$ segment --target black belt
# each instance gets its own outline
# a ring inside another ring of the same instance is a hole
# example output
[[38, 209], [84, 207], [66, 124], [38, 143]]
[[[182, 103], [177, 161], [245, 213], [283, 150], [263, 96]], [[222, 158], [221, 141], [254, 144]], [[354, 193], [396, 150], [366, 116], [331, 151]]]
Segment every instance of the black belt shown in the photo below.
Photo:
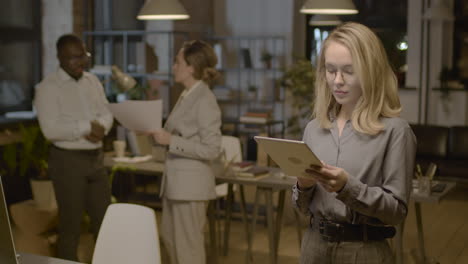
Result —
[[388, 238], [392, 238], [396, 234], [396, 229], [392, 226], [374, 226], [362, 224], [356, 225], [345, 223], [338, 223], [323, 219], [320, 219], [318, 225], [319, 231], [322, 237], [325, 241], [332, 242], [362, 241], [376, 241], [383, 240]]

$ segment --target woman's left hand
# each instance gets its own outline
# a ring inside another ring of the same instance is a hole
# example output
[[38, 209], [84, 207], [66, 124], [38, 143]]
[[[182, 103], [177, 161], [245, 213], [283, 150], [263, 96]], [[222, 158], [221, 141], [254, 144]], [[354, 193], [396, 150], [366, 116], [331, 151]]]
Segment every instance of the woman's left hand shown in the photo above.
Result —
[[347, 182], [349, 176], [347, 172], [342, 168], [336, 167], [323, 163], [322, 167], [312, 166], [305, 171], [314, 176], [321, 185], [329, 192], [337, 192], [341, 191]]
[[170, 145], [171, 138], [171, 134], [165, 130], [163, 129], [159, 129], [155, 131], [150, 132], [156, 142], [159, 144], [164, 145]]

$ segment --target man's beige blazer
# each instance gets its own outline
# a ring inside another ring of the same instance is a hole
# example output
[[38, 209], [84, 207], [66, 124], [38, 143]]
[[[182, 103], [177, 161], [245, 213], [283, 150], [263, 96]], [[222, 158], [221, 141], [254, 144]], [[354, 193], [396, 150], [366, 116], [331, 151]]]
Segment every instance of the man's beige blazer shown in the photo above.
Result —
[[191, 201], [215, 199], [215, 182], [214, 161], [218, 159], [220, 155], [221, 141], [221, 113], [215, 97], [209, 88], [204, 82], [200, 82], [197, 86], [193, 87], [193, 91], [177, 102], [173, 110], [167, 120], [164, 127], [168, 132], [172, 134], [171, 141], [166, 158], [165, 169], [161, 185], [161, 195], [172, 200], [189, 200]]

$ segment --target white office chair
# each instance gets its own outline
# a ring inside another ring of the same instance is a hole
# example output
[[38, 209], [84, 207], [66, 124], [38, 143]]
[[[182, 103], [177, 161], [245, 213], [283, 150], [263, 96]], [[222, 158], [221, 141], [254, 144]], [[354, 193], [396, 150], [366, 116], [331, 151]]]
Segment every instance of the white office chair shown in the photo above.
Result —
[[[225, 168], [231, 163], [240, 162], [242, 161], [242, 157], [241, 144], [239, 138], [231, 136], [223, 135], [221, 141], [221, 149], [223, 153], [223, 160]], [[226, 197], [228, 193], [228, 183], [224, 183], [216, 185], [216, 192], [217, 198]]]
[[130, 263], [149, 264], [160, 264], [161, 262], [158, 232], [157, 227], [156, 217], [153, 209], [144, 206], [132, 204], [117, 203], [109, 205], [99, 232], [92, 260], [92, 264], [126, 264]]
[[[228, 166], [232, 163], [238, 162], [242, 161], [242, 157], [241, 144], [239, 138], [231, 136], [223, 135], [221, 141], [221, 147], [223, 154], [223, 159], [225, 170], [223, 171], [228, 171]], [[219, 249], [221, 246], [222, 237], [220, 215], [219, 209], [220, 205], [219, 200], [228, 197], [228, 183], [223, 183], [215, 186], [216, 195], [217, 199], [213, 206], [214, 206], [216, 218], [215, 223], [215, 232], [217, 236], [216, 239]], [[236, 185], [233, 186], [233, 192], [237, 189]], [[227, 237], [224, 243], [227, 243]], [[224, 249], [228, 246], [225, 244]]]

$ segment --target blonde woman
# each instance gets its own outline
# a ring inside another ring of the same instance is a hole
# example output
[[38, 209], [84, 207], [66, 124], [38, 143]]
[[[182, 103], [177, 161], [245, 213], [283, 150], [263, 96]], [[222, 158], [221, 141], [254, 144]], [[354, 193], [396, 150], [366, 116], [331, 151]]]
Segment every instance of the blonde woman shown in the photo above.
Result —
[[301, 251], [300, 263], [394, 263], [394, 257], [386, 239], [394, 236], [395, 232], [394, 226], [403, 222], [407, 214], [411, 183], [414, 167], [416, 143], [415, 137], [407, 122], [399, 117], [401, 108], [398, 96], [397, 81], [389, 63], [384, 49], [378, 37], [366, 26], [355, 23], [346, 23], [333, 31], [326, 40], [321, 51], [317, 67], [316, 92], [314, 114], [315, 118], [306, 127], [302, 140], [322, 159], [323, 167], [311, 167], [306, 171], [310, 177], [297, 179], [297, 183], [293, 188], [293, 202], [303, 212], [310, 215], [310, 225], [303, 239]]
[[204, 244], [204, 225], [206, 221], [207, 200], [215, 199], [215, 175], [211, 162], [219, 156], [221, 144], [221, 113], [215, 97], [209, 88], [208, 83], [218, 75], [214, 67], [218, 61], [212, 48], [205, 42], [196, 40], [184, 43], [182, 49], [178, 52], [173, 68], [175, 81], [182, 84], [185, 88], [169, 116], [163, 129], [153, 132], [152, 135], [157, 144], [166, 145], [168, 150], [160, 193], [163, 199], [163, 205], [161, 233], [163, 242], [169, 254], [172, 264], [183, 264], [187, 263], [202, 264], [206, 263]]

